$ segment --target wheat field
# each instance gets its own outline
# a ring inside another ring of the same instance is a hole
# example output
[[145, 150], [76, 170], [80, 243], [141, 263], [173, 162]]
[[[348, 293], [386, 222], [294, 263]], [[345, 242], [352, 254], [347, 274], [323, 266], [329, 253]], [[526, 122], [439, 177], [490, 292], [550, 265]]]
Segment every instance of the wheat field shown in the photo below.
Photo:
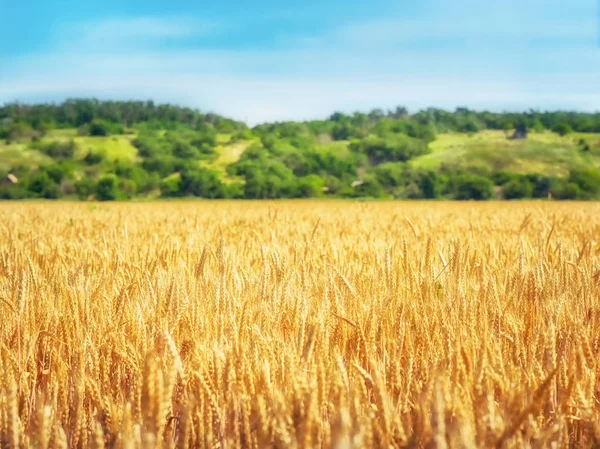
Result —
[[599, 358], [600, 348], [600, 205], [592, 203], [370, 203], [312, 202], [183, 202], [138, 204], [0, 203], [0, 438], [1, 448], [405, 448], [600, 448]]

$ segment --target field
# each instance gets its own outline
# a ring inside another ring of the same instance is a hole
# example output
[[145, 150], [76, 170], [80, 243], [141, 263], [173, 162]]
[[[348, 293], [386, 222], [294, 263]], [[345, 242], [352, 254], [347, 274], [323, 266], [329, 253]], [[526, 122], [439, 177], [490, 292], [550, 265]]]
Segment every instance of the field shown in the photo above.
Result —
[[[600, 166], [600, 135], [591, 133], [586, 134], [576, 133], [562, 137], [551, 132], [530, 133], [527, 140], [507, 140], [508, 134], [502, 131], [487, 130], [472, 135], [461, 133], [453, 133], [439, 134], [436, 140], [430, 143], [431, 153], [417, 158], [411, 162], [414, 166], [431, 169], [435, 169], [444, 164], [457, 164], [462, 167], [474, 167], [508, 171], [516, 173], [540, 173], [558, 176], [565, 176], [571, 168]], [[591, 151], [581, 152], [579, 142], [583, 138], [588, 144]]]
[[600, 362], [600, 243], [600, 205], [592, 203], [364, 203], [300, 202], [195, 202], [111, 204], [55, 203], [0, 203], [0, 446], [10, 448], [167, 448], [171, 447], [230, 448], [591, 448], [600, 446]]

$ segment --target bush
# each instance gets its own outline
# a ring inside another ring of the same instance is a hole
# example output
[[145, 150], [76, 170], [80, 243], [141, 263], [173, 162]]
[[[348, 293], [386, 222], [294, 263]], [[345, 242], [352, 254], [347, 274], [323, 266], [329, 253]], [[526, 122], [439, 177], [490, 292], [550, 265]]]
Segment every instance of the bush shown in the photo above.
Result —
[[439, 197], [441, 193], [441, 185], [440, 180], [438, 176], [435, 172], [425, 172], [421, 177], [419, 184], [419, 188], [422, 193], [424, 199], [434, 199]]
[[26, 189], [19, 185], [12, 185], [8, 186], [0, 186], [0, 200], [19, 200], [28, 198], [30, 195]]
[[584, 198], [588, 198], [595, 197], [600, 191], [600, 171], [593, 168], [585, 168], [581, 169], [572, 169], [569, 175], [568, 182], [578, 185]]
[[76, 143], [72, 140], [67, 141], [56, 141], [45, 144], [37, 144], [32, 148], [37, 149], [51, 158], [61, 160], [65, 160], [72, 159], [74, 156], [76, 148]]
[[459, 175], [453, 182], [455, 189], [455, 199], [460, 200], [488, 200], [494, 197], [495, 195], [493, 188], [493, 184], [491, 180], [487, 178], [477, 175], [468, 174], [464, 175]]
[[424, 141], [401, 134], [384, 137], [368, 137], [359, 141], [353, 142], [349, 147], [355, 152], [365, 154], [368, 158], [371, 165], [378, 165], [385, 162], [402, 162], [407, 161], [417, 156], [426, 154], [430, 151]]
[[303, 177], [298, 180], [297, 187], [297, 196], [301, 198], [310, 198], [319, 197], [323, 195], [323, 188], [325, 187], [325, 183], [323, 179], [315, 174]]
[[75, 193], [80, 200], [86, 200], [96, 192], [96, 183], [91, 179], [86, 177], [78, 180], [74, 183], [74, 187]]
[[64, 180], [72, 176], [72, 168], [71, 164], [62, 162], [64, 163], [55, 164], [44, 167], [43, 169], [48, 175], [54, 183], [59, 184]]
[[572, 128], [569, 124], [564, 122], [561, 122], [557, 124], [552, 128], [552, 131], [560, 135], [560, 136], [564, 136], [573, 132]]
[[181, 196], [182, 192], [181, 191], [181, 181], [180, 176], [170, 176], [160, 181], [160, 186], [161, 196], [166, 197], [174, 197]]
[[110, 201], [118, 199], [120, 195], [119, 186], [119, 179], [115, 174], [110, 174], [101, 177], [98, 182], [96, 186], [95, 193], [96, 198], [100, 201]]
[[88, 131], [90, 136], [96, 136], [100, 137], [105, 136], [110, 136], [110, 125], [103, 121], [97, 120], [93, 120], [89, 125], [89, 131]]
[[27, 190], [33, 194], [32, 196], [39, 198], [55, 199], [60, 196], [60, 192], [57, 185], [50, 177], [45, 171], [41, 171], [31, 177], [27, 183]]
[[217, 172], [207, 169], [200, 168], [196, 169], [184, 169], [181, 173], [180, 191], [182, 196], [194, 196], [211, 199], [226, 198], [225, 194], [226, 190]]
[[83, 160], [86, 165], [95, 165], [100, 163], [104, 160], [104, 156], [103, 153], [95, 151], [89, 151], [86, 155]]
[[575, 183], [571, 183], [565, 180], [562, 180], [555, 183], [553, 190], [551, 192], [553, 198], [561, 200], [573, 200], [577, 199], [581, 197], [581, 190], [579, 186]]
[[530, 198], [533, 194], [533, 185], [526, 179], [514, 179], [503, 186], [503, 197], [508, 200], [515, 199]]

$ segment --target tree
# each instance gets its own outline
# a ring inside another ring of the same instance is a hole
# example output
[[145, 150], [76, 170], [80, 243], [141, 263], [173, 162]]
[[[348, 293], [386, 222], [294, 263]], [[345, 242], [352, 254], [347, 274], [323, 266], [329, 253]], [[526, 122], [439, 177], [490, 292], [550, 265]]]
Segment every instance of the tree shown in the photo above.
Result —
[[96, 192], [96, 183], [90, 178], [85, 177], [78, 180], [74, 183], [74, 187], [75, 193], [80, 200], [86, 200]]
[[600, 192], [600, 171], [594, 168], [578, 168], [570, 171], [568, 182], [576, 184], [580, 189], [583, 196], [587, 198], [596, 197]]
[[98, 137], [110, 135], [110, 126], [107, 122], [100, 120], [95, 120], [90, 123], [89, 128], [89, 135], [92, 136], [98, 136]]
[[323, 179], [316, 175], [312, 174], [301, 178], [298, 180], [297, 189], [297, 196], [303, 198], [310, 198], [319, 197], [323, 195], [323, 188], [325, 187], [325, 183]]
[[60, 196], [60, 192], [57, 185], [44, 170], [40, 172], [32, 176], [27, 184], [27, 190], [33, 194], [33, 196], [38, 198], [55, 199]]
[[493, 182], [487, 178], [477, 175], [467, 174], [465, 175], [461, 175], [454, 181], [456, 190], [455, 197], [458, 200], [488, 200], [494, 197]]
[[514, 179], [505, 184], [502, 191], [504, 198], [509, 200], [514, 199], [528, 198], [532, 197], [534, 189], [533, 185], [529, 180], [521, 178], [522, 179]]
[[116, 200], [120, 196], [119, 185], [119, 179], [116, 175], [112, 174], [108, 174], [101, 177], [98, 182], [96, 186], [96, 190], [95, 194], [97, 199], [100, 201], [109, 201]]
[[441, 192], [441, 188], [438, 176], [435, 172], [427, 172], [422, 175], [419, 183], [419, 187], [422, 193], [424, 198], [429, 199], [434, 199], [439, 197]]
[[572, 133], [573, 130], [569, 124], [564, 122], [561, 122], [557, 124], [552, 128], [552, 131], [560, 135], [560, 136], [564, 136], [568, 134]]

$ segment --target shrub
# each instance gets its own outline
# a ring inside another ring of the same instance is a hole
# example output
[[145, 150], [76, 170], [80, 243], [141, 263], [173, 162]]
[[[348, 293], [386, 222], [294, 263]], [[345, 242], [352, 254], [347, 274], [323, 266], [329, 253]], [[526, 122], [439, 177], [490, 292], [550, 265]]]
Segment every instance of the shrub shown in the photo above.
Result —
[[488, 200], [494, 197], [493, 182], [489, 179], [478, 175], [468, 174], [466, 175], [460, 175], [454, 182], [456, 192], [454, 197], [458, 200]]
[[32, 193], [34, 197], [40, 198], [55, 199], [59, 197], [60, 193], [57, 185], [50, 177], [45, 171], [40, 171], [29, 179], [27, 183], [27, 190]]
[[87, 200], [91, 196], [95, 194], [96, 190], [96, 183], [90, 178], [86, 177], [76, 181], [74, 184], [75, 193], [80, 200]]
[[104, 176], [100, 178], [96, 186], [95, 193], [96, 198], [100, 201], [110, 201], [118, 199], [120, 195], [119, 186], [119, 179], [115, 174], [110, 174]]
[[513, 179], [503, 186], [502, 194], [504, 198], [509, 200], [514, 199], [530, 198], [533, 194], [533, 185], [526, 179], [520, 178], [522, 179]]
[[572, 133], [573, 130], [569, 124], [564, 122], [561, 122], [557, 124], [552, 128], [552, 131], [560, 135], [560, 136], [564, 136], [568, 134]]
[[64, 160], [72, 159], [74, 156], [76, 148], [76, 143], [72, 140], [67, 141], [56, 141], [45, 144], [40, 144], [33, 146], [40, 151], [53, 159]]

